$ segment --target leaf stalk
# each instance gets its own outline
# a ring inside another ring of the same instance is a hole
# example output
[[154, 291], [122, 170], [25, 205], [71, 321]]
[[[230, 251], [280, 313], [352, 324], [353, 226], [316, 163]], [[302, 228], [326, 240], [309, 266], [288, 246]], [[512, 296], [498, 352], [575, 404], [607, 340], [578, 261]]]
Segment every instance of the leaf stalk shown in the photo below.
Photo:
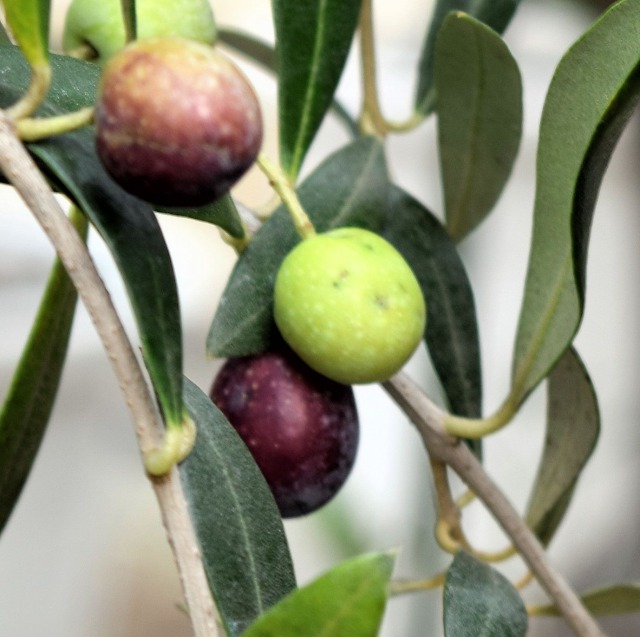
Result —
[[91, 124], [94, 117], [94, 107], [86, 107], [73, 112], [51, 117], [36, 118], [26, 117], [21, 119], [16, 122], [16, 130], [20, 139], [26, 142], [33, 142], [70, 132]]

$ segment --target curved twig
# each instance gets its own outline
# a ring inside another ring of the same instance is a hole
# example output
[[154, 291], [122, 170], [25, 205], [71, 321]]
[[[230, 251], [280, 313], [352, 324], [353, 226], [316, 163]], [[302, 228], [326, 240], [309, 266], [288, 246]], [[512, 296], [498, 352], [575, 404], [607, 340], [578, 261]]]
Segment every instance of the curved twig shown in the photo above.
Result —
[[[102, 280], [87, 250], [60, 206], [43, 176], [16, 135], [14, 125], [4, 112], [0, 110], [0, 169], [8, 180], [16, 189], [47, 234], [89, 313], [111, 362], [132, 415], [140, 448], [143, 454], [157, 447], [163, 436], [162, 426], [140, 366]], [[174, 468], [168, 475], [152, 480], [168, 537], [177, 564], [190, 617], [197, 637], [222, 637], [224, 633], [207, 581], [196, 536], [190, 518], [178, 471]]]
[[521, 556], [552, 599], [566, 620], [580, 637], [601, 637], [605, 635], [579, 598], [560, 573], [553, 568], [543, 547], [467, 446], [445, 432], [443, 424], [447, 414], [431, 402], [419, 388], [405, 375], [401, 373], [384, 383], [384, 387], [416, 426], [431, 457], [441, 461], [451, 467], [484, 504], [509, 537]]

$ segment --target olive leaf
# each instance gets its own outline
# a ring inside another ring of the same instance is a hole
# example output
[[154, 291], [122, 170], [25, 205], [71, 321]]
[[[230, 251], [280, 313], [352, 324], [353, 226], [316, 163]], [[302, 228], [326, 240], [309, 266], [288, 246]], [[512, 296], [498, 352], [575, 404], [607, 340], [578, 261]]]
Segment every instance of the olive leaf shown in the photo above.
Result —
[[[42, 108], [36, 115], [59, 114], [77, 110], [94, 104], [101, 70], [94, 64], [65, 56], [50, 54], [50, 61], [52, 73], [52, 82]], [[3, 108], [8, 106], [22, 95], [29, 85], [30, 71], [27, 63], [19, 48], [15, 46], [1, 46], [0, 51], [0, 98]]]
[[525, 637], [527, 629], [527, 613], [520, 595], [504, 576], [487, 564], [476, 559], [464, 551], [460, 551], [456, 555], [447, 573], [444, 588], [444, 625], [446, 637]]
[[[247, 355], [266, 349], [273, 337], [273, 288], [276, 274], [283, 259], [299, 240], [287, 211], [281, 207], [275, 211], [254, 236], [239, 258], [229, 279], [211, 326], [207, 340], [207, 350], [210, 355], [219, 357]], [[374, 138], [361, 138], [328, 157], [299, 187], [298, 194], [303, 206], [318, 231], [322, 232], [338, 226], [353, 225], [378, 230], [382, 227], [387, 203], [387, 173], [382, 143]]]
[[[4, 527], [18, 499], [35, 460], [51, 414], [63, 371], [77, 300], [77, 293], [62, 264], [56, 259], [29, 336], [0, 412], [0, 531]], [[88, 225], [83, 215], [74, 209], [71, 219], [82, 238], [86, 240]]]
[[511, 172], [518, 150], [522, 129], [522, 84], [519, 69], [507, 46], [496, 32], [477, 20], [461, 12], [448, 14], [443, 22], [438, 35], [435, 54], [435, 83], [437, 94], [438, 147], [444, 195], [447, 230], [456, 240], [460, 240], [475, 228], [493, 208]]
[[436, 42], [440, 28], [446, 16], [452, 11], [459, 11], [467, 13], [497, 32], [502, 33], [509, 23], [521, 0], [437, 0], [435, 4], [429, 27], [426, 33], [419, 62], [418, 77], [415, 99], [415, 110], [420, 113], [427, 114], [434, 110], [435, 100], [435, 81], [434, 74]]
[[[260, 65], [267, 70], [277, 73], [278, 67], [276, 52], [274, 47], [251, 34], [246, 33], [233, 29], [225, 29], [221, 28], [218, 33], [220, 42], [243, 54]], [[341, 103], [333, 97], [331, 103], [331, 109], [335, 115], [343, 124], [352, 137], [358, 137], [360, 133], [358, 124]]]
[[46, 64], [49, 57], [49, 42], [50, 0], [2, 0], [7, 22], [25, 58], [31, 66]]
[[292, 182], [296, 179], [306, 153], [330, 105], [344, 67], [358, 21], [361, 0], [310, 0], [303, 2], [296, 0], [272, 0], [272, 4], [277, 45], [279, 134], [280, 144], [280, 163]]
[[579, 476], [595, 448], [600, 428], [600, 419], [596, 394], [585, 367], [575, 350], [569, 347], [548, 376], [547, 419], [547, 430], [543, 453], [524, 519], [545, 545], [550, 541], [568, 506]]
[[243, 637], [319, 637], [330, 635], [334, 637], [375, 637], [378, 633], [387, 598], [386, 591], [395, 558], [392, 553], [376, 553], [357, 557], [340, 564], [314, 581], [292, 593], [260, 618], [244, 633]]
[[180, 475], [198, 539], [209, 584], [230, 637], [238, 636], [246, 627], [296, 587], [295, 577], [280, 514], [268, 486], [248, 450], [234, 429], [213, 403], [193, 382], [184, 379], [184, 401], [198, 431], [194, 449], [180, 467]]
[[[584, 304], [588, 243], [593, 213], [601, 181], [614, 148], [640, 97], [640, 41], [637, 37], [636, 26], [640, 21], [640, 4], [631, 0], [622, 0], [605, 13], [569, 50], [558, 64], [546, 98], [541, 121], [537, 160], [537, 171], [533, 234], [523, 302], [518, 326], [513, 366], [513, 396], [522, 401], [553, 366], [571, 342], [581, 322]], [[607, 59], [606, 69], [601, 63]]]

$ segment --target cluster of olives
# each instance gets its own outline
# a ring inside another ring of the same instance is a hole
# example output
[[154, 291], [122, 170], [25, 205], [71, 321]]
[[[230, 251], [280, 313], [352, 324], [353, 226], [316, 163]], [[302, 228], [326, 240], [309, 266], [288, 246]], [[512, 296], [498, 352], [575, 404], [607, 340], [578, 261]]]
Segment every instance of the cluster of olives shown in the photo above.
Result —
[[[226, 361], [211, 387], [211, 397], [241, 436], [262, 471], [283, 516], [305, 515], [326, 503], [341, 488], [354, 463], [358, 440], [358, 418], [351, 384], [385, 381], [400, 369], [415, 350], [424, 333], [426, 310], [421, 288], [404, 258], [381, 236], [360, 228], [340, 228], [303, 239], [285, 258], [277, 274], [274, 293], [274, 321], [285, 342], [266, 353]], [[74, 0], [69, 10], [64, 38], [67, 49], [90, 45], [103, 69], [96, 111], [96, 141], [98, 156], [114, 180], [133, 195], [162, 206], [197, 206], [206, 204], [226, 193], [255, 161], [262, 141], [262, 122], [258, 100], [251, 86], [238, 68], [212, 45], [216, 29], [207, 0], [184, 0], [174, 3], [177, 13], [156, 10], [155, 0], [138, 0], [138, 39], [125, 46], [119, 0]]]
[[264, 354], [228, 360], [217, 375], [210, 396], [239, 432], [263, 472], [284, 518], [315, 511], [336, 494], [345, 481], [354, 462], [358, 437], [358, 421], [351, 384], [385, 381], [403, 366], [420, 342], [425, 328], [425, 303], [417, 280], [402, 256], [385, 240], [376, 234], [357, 228], [342, 228], [302, 240], [286, 257], [277, 273], [274, 296], [274, 318], [281, 335], [291, 349], [279, 347]]

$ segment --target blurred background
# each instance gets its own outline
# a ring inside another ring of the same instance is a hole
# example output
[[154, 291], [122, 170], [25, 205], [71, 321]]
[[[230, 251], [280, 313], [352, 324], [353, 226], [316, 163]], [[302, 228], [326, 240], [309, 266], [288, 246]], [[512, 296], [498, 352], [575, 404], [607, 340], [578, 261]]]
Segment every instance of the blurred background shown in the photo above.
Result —
[[[180, 588], [154, 496], [142, 470], [129, 415], [108, 362], [84, 308], [78, 308], [69, 359], [51, 423], [32, 474], [0, 541], [0, 636], [5, 637], [182, 637], [190, 634], [189, 623], [180, 609]], [[601, 191], [591, 239], [586, 314], [576, 343], [599, 394], [603, 429], [598, 448], [583, 476], [566, 519], [550, 549], [551, 560], [579, 591], [640, 578], [640, 512], [638, 500], [640, 436], [637, 380], [640, 376], [638, 325], [640, 311], [637, 284], [640, 234], [637, 121], [632, 121], [615, 153]], [[342, 493], [318, 514], [285, 523], [298, 578], [303, 584], [340, 560], [361, 551], [400, 547], [396, 576], [420, 579], [434, 574], [450, 560], [438, 550], [433, 539], [433, 509], [426, 457], [415, 431], [380, 389], [369, 386], [357, 388], [362, 441], [355, 469]], [[536, 137], [544, 96], [557, 62], [573, 41], [595, 20], [602, 5], [574, 0], [524, 0], [505, 36], [523, 74], [525, 101], [524, 136], [514, 174], [490, 219], [460, 246], [476, 293], [482, 345], [486, 413], [496, 408], [508, 391], [512, 348], [527, 262], [533, 204]], [[54, 253], [39, 228], [11, 190], [2, 188], [0, 251], [0, 400], [6, 391], [46, 280]], [[219, 364], [205, 357], [204, 344], [209, 325], [235, 255], [213, 228], [191, 220], [161, 217], [179, 281], [186, 345], [186, 373], [204, 389], [209, 387]], [[433, 3], [422, 0], [376, 1], [379, 80], [385, 115], [402, 120], [411, 110], [415, 68]], [[544, 438], [544, 393], [541, 389], [527, 403], [512, 426], [486, 440], [486, 467], [519, 509], [524, 508]], [[396, 181], [438, 213], [442, 209], [433, 119], [412, 134], [389, 139], [389, 165]], [[441, 592], [433, 591], [393, 599], [388, 608], [382, 633], [384, 637], [436, 636], [441, 634]], [[219, 25], [236, 26], [272, 41], [271, 17], [267, 0], [212, 0]], [[264, 109], [267, 154], [276, 157], [276, 88], [272, 78], [237, 58], [255, 85]], [[89, 245], [135, 343], [135, 331], [124, 291], [108, 252], [93, 232]], [[464, 511], [465, 528], [479, 549], [498, 550], [507, 544], [491, 518], [476, 504]], [[305, 166], [307, 172], [348, 137], [330, 117], [322, 128]], [[352, 55], [337, 94], [354, 114], [361, 104], [357, 57]], [[260, 205], [271, 196], [263, 176], [250, 173], [234, 191], [248, 205]], [[421, 350], [410, 363], [410, 372], [438, 400], [438, 389], [426, 354]], [[603, 627], [613, 635], [640, 635], [640, 616], [603, 619]], [[561, 620], [533, 619], [529, 635], [559, 637], [571, 634]], [[67, 0], [54, 1], [54, 41], [58, 43]], [[520, 561], [510, 560], [503, 571], [515, 580], [525, 573]], [[527, 601], [544, 602], [544, 594], [532, 585]]]

